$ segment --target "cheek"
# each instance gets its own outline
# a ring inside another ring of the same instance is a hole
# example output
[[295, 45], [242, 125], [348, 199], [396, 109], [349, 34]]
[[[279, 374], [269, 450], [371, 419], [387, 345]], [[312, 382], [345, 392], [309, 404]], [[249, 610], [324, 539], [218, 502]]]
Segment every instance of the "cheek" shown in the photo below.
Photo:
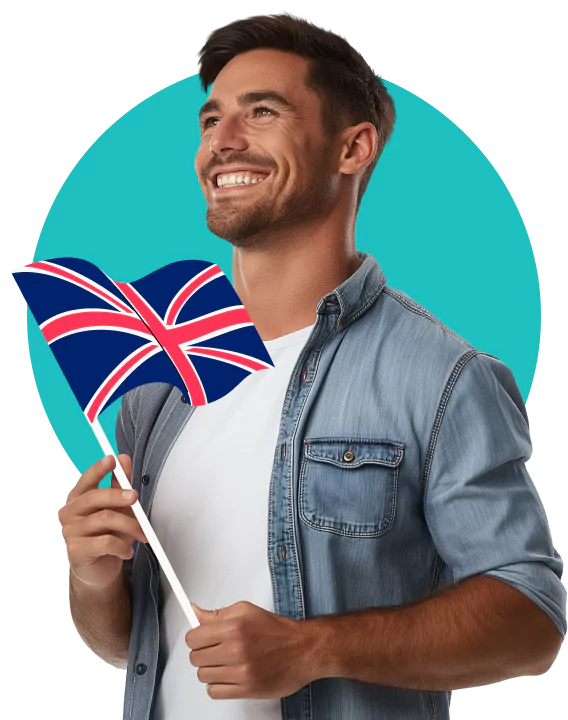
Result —
[[194, 161], [194, 169], [201, 183], [203, 170], [208, 159], [209, 149], [209, 140], [206, 136], [202, 138], [199, 148], [197, 150]]

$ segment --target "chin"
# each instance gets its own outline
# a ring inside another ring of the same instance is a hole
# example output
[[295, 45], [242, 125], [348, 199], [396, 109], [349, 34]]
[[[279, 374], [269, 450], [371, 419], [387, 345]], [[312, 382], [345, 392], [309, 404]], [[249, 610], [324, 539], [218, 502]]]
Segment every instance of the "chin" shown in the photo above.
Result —
[[231, 219], [207, 212], [206, 219], [206, 223], [208, 228], [213, 234], [239, 248], [248, 248], [259, 247], [263, 244], [260, 238], [268, 228], [270, 224], [266, 222], [266, 217], [262, 218], [255, 213], [255, 217], [249, 216], [239, 216]]

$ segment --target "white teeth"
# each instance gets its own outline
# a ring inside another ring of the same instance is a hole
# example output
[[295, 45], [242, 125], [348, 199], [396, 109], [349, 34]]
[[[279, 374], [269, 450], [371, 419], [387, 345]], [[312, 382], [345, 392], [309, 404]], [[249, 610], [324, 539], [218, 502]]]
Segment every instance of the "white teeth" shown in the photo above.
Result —
[[216, 183], [218, 187], [230, 187], [238, 185], [246, 185], [259, 183], [265, 178], [261, 177], [257, 177], [251, 178], [250, 173], [248, 172], [239, 172], [221, 176], [223, 175], [218, 175], [216, 179]]

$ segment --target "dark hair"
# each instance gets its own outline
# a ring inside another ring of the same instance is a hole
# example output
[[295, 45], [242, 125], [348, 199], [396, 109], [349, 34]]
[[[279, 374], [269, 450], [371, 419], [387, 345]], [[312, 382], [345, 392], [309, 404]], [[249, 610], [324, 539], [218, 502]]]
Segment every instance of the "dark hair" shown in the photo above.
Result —
[[357, 202], [358, 207], [378, 159], [392, 131], [395, 119], [395, 110], [393, 100], [380, 79], [357, 51], [342, 37], [314, 25], [303, 19], [285, 13], [280, 15], [256, 16], [233, 22], [212, 32], [199, 54], [200, 76], [202, 87], [206, 91], [226, 64], [238, 54], [260, 48], [269, 48], [295, 53], [310, 60], [308, 71], [305, 81], [307, 86], [319, 94], [322, 101], [322, 120], [325, 132], [331, 135], [346, 127], [363, 122], [373, 123], [378, 135], [377, 151], [373, 159], [365, 169], [360, 183]]

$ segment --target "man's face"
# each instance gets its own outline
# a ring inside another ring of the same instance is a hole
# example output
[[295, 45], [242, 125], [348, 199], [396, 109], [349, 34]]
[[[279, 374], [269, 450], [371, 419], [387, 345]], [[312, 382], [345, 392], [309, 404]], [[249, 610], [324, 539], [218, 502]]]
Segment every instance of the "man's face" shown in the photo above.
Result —
[[[304, 225], [328, 211], [336, 186], [336, 179], [332, 174], [331, 139], [324, 136], [321, 120], [321, 101], [318, 95], [303, 84], [309, 62], [300, 56], [271, 49], [258, 49], [235, 56], [222, 70], [211, 87], [210, 96], [202, 111], [200, 121], [202, 137], [195, 161], [195, 168], [208, 206], [206, 218], [208, 227], [214, 234], [240, 247], [258, 247], [267, 242], [274, 231], [285, 237], [285, 229]], [[246, 184], [233, 184], [240, 180]]]

